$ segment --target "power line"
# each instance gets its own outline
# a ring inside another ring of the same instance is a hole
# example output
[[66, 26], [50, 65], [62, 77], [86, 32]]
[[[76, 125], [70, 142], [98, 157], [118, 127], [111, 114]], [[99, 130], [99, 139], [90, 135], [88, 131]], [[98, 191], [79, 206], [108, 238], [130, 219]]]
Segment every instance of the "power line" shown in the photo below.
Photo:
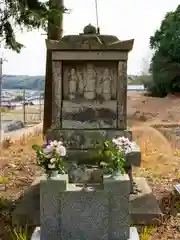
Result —
[[2, 74], [3, 70], [2, 72], [3, 68], [2, 70], [3, 64], [3, 62], [7, 61], [7, 60], [1, 57], [0, 60], [0, 142], [3, 141], [3, 135], [2, 120], [2, 102], [1, 104], [2, 100], [2, 80], [3, 76]]

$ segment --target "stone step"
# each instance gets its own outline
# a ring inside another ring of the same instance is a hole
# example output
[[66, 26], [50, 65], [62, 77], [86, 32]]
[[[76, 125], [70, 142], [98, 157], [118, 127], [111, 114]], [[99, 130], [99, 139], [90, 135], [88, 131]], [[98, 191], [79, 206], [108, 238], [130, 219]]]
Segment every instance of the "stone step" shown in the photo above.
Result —
[[159, 225], [162, 223], [163, 219], [163, 214], [153, 193], [145, 178], [138, 177], [134, 178], [134, 180], [139, 190], [140, 188], [141, 192], [137, 194], [130, 195], [130, 209], [132, 221], [133, 224], [140, 225]]

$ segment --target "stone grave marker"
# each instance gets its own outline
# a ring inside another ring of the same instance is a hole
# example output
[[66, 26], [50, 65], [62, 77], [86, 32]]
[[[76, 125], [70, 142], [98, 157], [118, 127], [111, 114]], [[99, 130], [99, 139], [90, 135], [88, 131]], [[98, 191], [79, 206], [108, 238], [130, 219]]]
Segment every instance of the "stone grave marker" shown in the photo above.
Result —
[[[105, 140], [120, 136], [124, 136], [132, 140], [132, 133], [127, 124], [127, 68], [128, 52], [132, 50], [134, 40], [120, 41], [116, 36], [96, 34], [96, 29], [90, 25], [84, 28], [84, 33], [77, 35], [69, 35], [65, 36], [58, 41], [46, 40], [47, 50], [52, 51], [53, 93], [52, 126], [47, 133], [47, 140], [62, 140], [67, 148], [67, 160], [74, 163], [85, 165], [85, 171], [92, 171], [89, 175], [91, 179], [97, 179], [98, 168], [92, 170], [93, 163], [93, 157], [96, 152], [94, 147], [101, 146]], [[163, 216], [157, 203], [156, 199], [144, 178], [133, 178], [132, 173], [132, 166], [140, 167], [141, 161], [141, 153], [137, 144], [133, 142], [133, 151], [126, 156], [126, 171], [130, 180], [130, 210], [132, 223], [148, 225], [161, 222]], [[40, 177], [32, 184], [37, 186], [36, 191], [29, 191], [20, 202], [13, 214], [13, 222], [15, 223], [28, 221], [37, 226], [39, 222], [40, 211], [39, 194], [37, 197], [37, 189], [39, 186]], [[82, 183], [81, 175], [77, 181]], [[33, 207], [35, 212], [34, 217], [32, 215]], [[91, 164], [91, 169], [87, 166]], [[93, 175], [96, 171], [96, 177]], [[84, 177], [88, 174], [82, 174]], [[26, 206], [32, 206], [28, 209]]]

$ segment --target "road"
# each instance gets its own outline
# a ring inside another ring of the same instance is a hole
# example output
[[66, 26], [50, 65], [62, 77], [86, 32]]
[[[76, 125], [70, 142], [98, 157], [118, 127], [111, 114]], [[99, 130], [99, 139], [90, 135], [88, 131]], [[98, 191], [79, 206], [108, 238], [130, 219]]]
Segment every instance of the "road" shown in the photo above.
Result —
[[[36, 132], [37, 131], [43, 130], [42, 129], [42, 123], [38, 123], [40, 124], [37, 124], [33, 126], [29, 126], [25, 128], [20, 129], [9, 132], [3, 134], [3, 138], [1, 139], [6, 139], [6, 138], [10, 137], [12, 141], [20, 139], [24, 134], [28, 134], [32, 133], [32, 134]], [[0, 141], [1, 142], [3, 140], [0, 140]]]

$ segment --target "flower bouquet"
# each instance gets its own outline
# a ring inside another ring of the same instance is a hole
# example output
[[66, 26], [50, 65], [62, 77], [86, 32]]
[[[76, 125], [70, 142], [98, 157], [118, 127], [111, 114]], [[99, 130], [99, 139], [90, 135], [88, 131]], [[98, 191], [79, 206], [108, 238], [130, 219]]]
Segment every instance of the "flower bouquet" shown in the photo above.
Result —
[[120, 174], [124, 174], [125, 172], [124, 168], [125, 166], [125, 158], [126, 154], [132, 151], [132, 142], [127, 138], [123, 137], [120, 137], [112, 139], [112, 141], [105, 141], [103, 145], [103, 148], [99, 150], [99, 164], [103, 169], [104, 174], [115, 174], [119, 173]]
[[63, 158], [66, 154], [66, 149], [60, 141], [51, 141], [47, 144], [42, 146], [34, 145], [32, 147], [36, 152], [37, 160], [37, 164], [42, 167], [43, 167], [48, 177], [48, 178], [54, 175], [54, 176], [58, 174], [63, 174], [67, 173], [67, 171], [64, 163]]

